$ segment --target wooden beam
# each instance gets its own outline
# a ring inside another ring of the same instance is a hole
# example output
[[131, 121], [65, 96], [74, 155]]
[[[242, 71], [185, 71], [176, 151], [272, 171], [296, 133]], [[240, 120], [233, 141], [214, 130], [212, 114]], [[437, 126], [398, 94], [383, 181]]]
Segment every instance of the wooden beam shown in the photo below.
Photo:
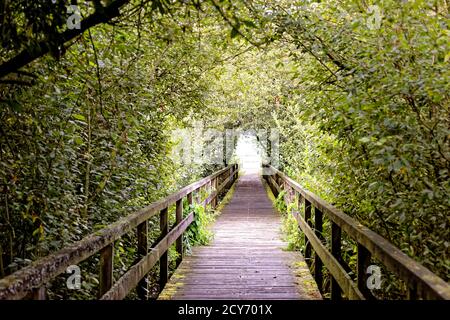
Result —
[[[162, 291], [164, 287], [168, 280], [168, 251], [167, 253], [168, 248], [165, 248], [165, 250], [160, 259], [160, 277], [159, 279], [160, 291]], [[165, 237], [168, 233], [169, 232], [168, 213], [168, 208], [165, 208], [161, 210], [160, 215], [160, 229], [161, 233], [160, 236], [161, 238]]]
[[112, 287], [113, 281], [113, 254], [114, 244], [110, 244], [103, 248], [100, 252], [100, 265], [99, 263], [100, 268], [99, 279], [99, 289], [98, 296], [100, 297]]
[[[148, 251], [148, 221], [146, 221], [137, 226], [137, 232], [138, 246], [137, 251], [138, 257], [141, 258], [147, 255]], [[138, 283], [137, 288], [137, 294], [140, 299], [145, 300], [147, 299], [148, 287], [147, 279], [145, 275], [142, 280]]]
[[[335, 223], [331, 221], [331, 252], [333, 256], [340, 264], [342, 260], [341, 251], [341, 228]], [[332, 275], [331, 280], [331, 300], [342, 300], [342, 291], [336, 279]]]
[[[311, 262], [311, 246], [310, 241], [307, 235], [305, 233], [304, 239], [305, 245], [305, 249], [304, 256], [305, 260], [309, 265]], [[311, 204], [308, 200], [304, 199], [305, 202], [304, 207], [304, 215], [306, 223], [310, 226], [312, 226], [311, 217], [311, 208], [312, 208]]]
[[358, 243], [357, 248], [357, 281], [359, 289], [367, 299], [376, 299], [372, 294], [367, 285], [368, 274], [367, 273], [367, 269], [370, 264], [371, 259], [371, 255], [369, 251], [362, 245]]
[[[178, 257], [176, 263], [177, 268], [181, 262], [183, 258], [183, 236], [181, 235], [177, 238], [176, 243], [176, 250], [178, 254]], [[174, 225], [177, 225], [181, 223], [183, 219], [183, 206], [182, 199], [181, 199], [176, 202], [176, 224]]]
[[[317, 252], [315, 252], [314, 259], [314, 274], [315, 280], [321, 293], [323, 293], [323, 271], [322, 273], [323, 264]], [[322, 236], [323, 224], [323, 215], [321, 211], [316, 208], [315, 209], [314, 215], [315, 221], [314, 225], [315, 229], [315, 233], [318, 238], [322, 241], [324, 241], [323, 234]]]
[[32, 292], [32, 299], [35, 300], [45, 300], [47, 299], [46, 288], [47, 287], [43, 286], [42, 287], [35, 289]]

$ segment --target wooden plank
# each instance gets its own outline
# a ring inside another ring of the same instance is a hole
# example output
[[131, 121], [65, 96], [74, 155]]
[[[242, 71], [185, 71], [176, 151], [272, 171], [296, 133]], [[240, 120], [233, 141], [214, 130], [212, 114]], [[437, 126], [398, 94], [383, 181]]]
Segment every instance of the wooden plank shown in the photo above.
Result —
[[[310, 202], [309, 201], [305, 199], [304, 208], [305, 208], [304, 215], [306, 223], [310, 226], [312, 226], [311, 217], [311, 211], [312, 207]], [[311, 255], [311, 244], [306, 234], [304, 236], [305, 249], [304, 256], [307, 263], [310, 263]]]
[[[320, 291], [323, 292], [323, 274], [322, 270], [323, 264], [317, 252], [315, 252], [314, 261], [314, 277]], [[323, 235], [322, 237], [323, 225], [323, 215], [321, 211], [319, 209], [315, 208], [314, 216], [315, 222], [314, 224], [315, 228], [315, 233], [318, 238], [323, 242], [324, 240]]]
[[[340, 264], [342, 260], [341, 253], [341, 228], [335, 223], [331, 221], [331, 253]], [[341, 300], [342, 296], [342, 291], [338, 283], [335, 278], [331, 275], [331, 300]]]
[[[183, 258], [183, 237], [181, 234], [176, 241], [176, 250], [179, 256], [178, 257], [176, 263], [177, 268], [178, 266], [181, 262]], [[183, 206], [182, 199], [181, 199], [176, 202], [176, 225], [177, 225], [182, 222], [183, 216]]]
[[[169, 248], [166, 248], [166, 249], [161, 256], [160, 261], [160, 273], [159, 282], [160, 290], [162, 290], [167, 282], [168, 278], [168, 254], [167, 249]], [[160, 225], [161, 237], [165, 237], [168, 233], [169, 232], [168, 213], [168, 208], [164, 208], [160, 213]]]
[[104, 248], [100, 252], [100, 257], [99, 270], [100, 268], [99, 277], [99, 288], [98, 297], [101, 297], [105, 293], [112, 287], [113, 281], [113, 253], [114, 245], [110, 244]]
[[43, 286], [42, 287], [35, 289], [32, 292], [32, 299], [35, 300], [45, 300], [47, 299], [46, 288], [47, 287]]
[[269, 167], [269, 170], [283, 178], [292, 187], [315, 206], [325, 214], [355, 241], [361, 244], [381, 263], [389, 270], [398, 276], [410, 286], [416, 286], [418, 289], [418, 294], [425, 299], [441, 299], [450, 300], [450, 284], [447, 283], [428, 269], [408, 256], [388, 241], [368, 228], [336, 208], [332, 206], [278, 170], [273, 167]]
[[367, 286], [367, 277], [368, 279], [367, 270], [368, 266], [370, 265], [371, 255], [370, 253], [365, 247], [358, 243], [357, 248], [357, 281], [359, 290], [362, 292], [366, 299], [374, 299], [374, 297], [370, 291]]
[[[138, 258], [142, 259], [141, 258], [147, 255], [148, 251], [148, 222], [146, 221], [137, 226], [137, 231], [138, 247], [137, 252]], [[136, 290], [137, 288], [137, 294], [139, 298], [143, 300], [146, 299], [148, 290], [147, 280], [145, 276], [144, 277], [138, 284]]]

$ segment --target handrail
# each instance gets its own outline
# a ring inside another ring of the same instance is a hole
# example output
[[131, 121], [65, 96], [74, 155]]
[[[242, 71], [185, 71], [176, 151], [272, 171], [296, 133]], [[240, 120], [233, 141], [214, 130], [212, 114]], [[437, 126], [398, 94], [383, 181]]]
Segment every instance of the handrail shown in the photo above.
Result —
[[[450, 285], [425, 267], [408, 256], [388, 241], [379, 235], [309, 191], [277, 169], [271, 166], [266, 166], [265, 177], [276, 197], [282, 191], [293, 192], [293, 197], [297, 196], [299, 203], [304, 201], [304, 213], [294, 212], [293, 214], [305, 236], [305, 260], [311, 260], [311, 246], [314, 250], [314, 275], [320, 289], [322, 289], [322, 263], [326, 267], [332, 276], [331, 289], [331, 299], [341, 299], [341, 290], [350, 299], [373, 299], [374, 297], [366, 285], [367, 277], [367, 268], [370, 263], [371, 255], [379, 261], [389, 270], [395, 274], [408, 285], [408, 297], [412, 299], [418, 298], [429, 299], [450, 299]], [[348, 268], [343, 261], [341, 255], [341, 231], [345, 232], [358, 243], [357, 282], [353, 281], [347, 272]], [[322, 235], [323, 221], [323, 213], [331, 220], [331, 253], [324, 244], [325, 240]], [[290, 193], [284, 200], [288, 204], [293, 198]], [[314, 224], [311, 218], [312, 208], [314, 208]]]
[[[217, 196], [229, 185], [235, 182], [238, 176], [238, 164], [233, 164], [183, 188], [177, 192], [151, 204], [119, 220], [108, 227], [89, 235], [81, 240], [35, 262], [0, 280], [0, 300], [5, 299], [19, 300], [31, 294], [33, 299], [45, 299], [45, 284], [65, 271], [69, 265], [75, 265], [100, 252], [100, 280], [99, 298], [106, 299], [117, 299], [124, 298], [129, 291], [135, 287], [155, 264], [160, 259], [160, 286], [164, 286], [168, 278], [168, 264], [167, 249], [176, 241], [177, 251], [182, 259], [183, 251], [181, 235], [195, 219], [192, 212], [183, 220], [183, 198], [187, 197], [188, 204], [193, 204], [193, 193], [199, 190], [208, 184], [216, 188], [201, 205], [211, 204], [214, 208], [217, 204]], [[141, 259], [114, 284], [112, 278], [114, 241], [137, 227], [138, 243], [138, 253]], [[152, 248], [148, 248], [148, 237], [147, 220], [159, 213], [160, 215], [160, 224], [161, 236], [157, 244]], [[168, 207], [176, 203], [176, 223], [173, 229], [169, 232], [168, 217]], [[142, 290], [138, 290], [138, 295], [143, 296]]]

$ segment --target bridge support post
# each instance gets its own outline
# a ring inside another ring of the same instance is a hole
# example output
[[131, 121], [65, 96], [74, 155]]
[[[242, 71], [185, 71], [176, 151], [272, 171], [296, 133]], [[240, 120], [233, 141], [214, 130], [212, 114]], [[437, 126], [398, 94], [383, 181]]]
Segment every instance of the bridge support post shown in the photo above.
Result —
[[[159, 281], [160, 289], [161, 291], [163, 289], [168, 280], [168, 252], [166, 251], [161, 255], [160, 262], [160, 277]], [[161, 210], [160, 215], [160, 224], [161, 238], [162, 238], [167, 235], [169, 231], [168, 216], [168, 208], [166, 208]]]
[[[183, 235], [180, 235], [176, 241], [176, 250], [178, 254], [178, 257], [176, 263], [177, 268], [181, 262], [183, 258]], [[181, 200], [176, 201], [176, 225], [177, 225], [182, 222], [183, 216], [183, 199], [179, 199]]]
[[214, 181], [214, 188], [216, 192], [216, 194], [214, 208], [217, 206], [218, 202], [219, 192], [218, 187], [219, 189], [219, 182], [222, 176], [220, 174]]
[[[319, 291], [323, 293], [323, 272], [322, 274], [323, 263], [316, 251], [315, 253], [314, 258], [314, 267], [315, 265], [314, 274], [315, 280], [318, 286], [319, 290]], [[314, 222], [316, 235], [322, 242], [324, 239], [322, 234], [323, 226], [323, 213], [317, 208], [316, 207], [314, 211], [315, 224]]]
[[368, 288], [367, 283], [367, 269], [370, 264], [371, 258], [371, 253], [362, 245], [358, 242], [357, 251], [357, 280], [358, 288], [366, 299], [373, 299], [374, 297], [371, 292]]
[[[307, 224], [311, 227], [312, 227], [311, 218], [311, 202], [306, 199], [304, 199], [305, 207], [305, 220]], [[304, 253], [305, 261], [308, 263], [310, 263], [311, 255], [311, 246], [310, 242], [308, 238], [305, 233], [304, 239], [305, 245], [305, 255]]]
[[[331, 229], [331, 252], [332, 254], [337, 260], [339, 263], [341, 260], [341, 229], [336, 223], [332, 222]], [[340, 287], [338, 283], [333, 276], [332, 278], [331, 276], [331, 299], [334, 300], [341, 300], [342, 297], [341, 292], [342, 292]]]
[[193, 196], [192, 192], [188, 194], [187, 197], [187, 202], [188, 206], [192, 205], [193, 203]]
[[113, 279], [113, 253], [114, 243], [112, 243], [103, 248], [100, 252], [100, 260], [99, 291], [99, 299], [112, 287]]
[[[137, 253], [139, 259], [147, 255], [148, 251], [148, 222], [146, 221], [137, 226], [137, 236], [138, 244]], [[138, 284], [137, 289], [136, 287], [138, 297], [143, 300], [147, 299], [148, 286], [147, 279], [146, 275]]]
[[38, 288], [33, 290], [32, 293], [32, 299], [35, 300], [46, 300], [46, 287], [44, 286]]

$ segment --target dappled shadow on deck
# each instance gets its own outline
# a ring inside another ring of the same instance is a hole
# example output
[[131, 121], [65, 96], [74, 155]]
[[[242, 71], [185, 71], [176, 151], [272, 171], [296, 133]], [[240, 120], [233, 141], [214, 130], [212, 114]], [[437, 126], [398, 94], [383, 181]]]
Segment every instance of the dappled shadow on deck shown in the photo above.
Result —
[[281, 223], [279, 214], [275, 212], [264, 188], [260, 178], [257, 174], [248, 174], [240, 177], [231, 201], [224, 207], [213, 228], [214, 234], [214, 239], [209, 246], [195, 247], [191, 255], [185, 258], [160, 295], [160, 299], [314, 299], [322, 299], [316, 285], [300, 253], [285, 251], [286, 243], [281, 240]]

